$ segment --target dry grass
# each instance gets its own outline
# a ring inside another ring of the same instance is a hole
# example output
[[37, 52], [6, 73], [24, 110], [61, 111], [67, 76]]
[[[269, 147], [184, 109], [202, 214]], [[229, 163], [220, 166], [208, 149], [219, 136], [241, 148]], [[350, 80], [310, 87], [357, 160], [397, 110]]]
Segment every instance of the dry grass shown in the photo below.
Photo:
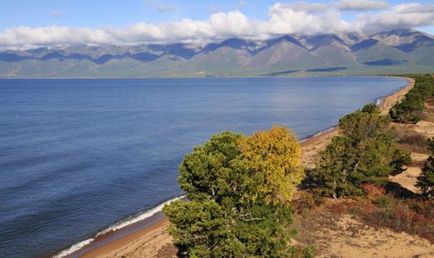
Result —
[[396, 137], [397, 141], [401, 146], [403, 149], [409, 152], [424, 153], [426, 154], [429, 153], [428, 142], [428, 137], [422, 134], [415, 131], [412, 127], [415, 127], [412, 125], [407, 125], [397, 124], [396, 126], [395, 124]]
[[434, 97], [431, 97], [426, 101], [424, 110], [422, 114], [422, 120], [428, 121], [429, 122], [433, 122], [434, 124]]
[[[329, 199], [325, 199], [319, 205], [313, 196], [305, 192], [299, 195], [298, 199], [294, 201], [294, 205], [297, 215], [296, 226], [303, 229], [297, 238], [301, 241], [305, 241], [310, 244], [316, 238], [312, 238], [315, 231], [323, 227], [332, 229], [339, 218], [346, 215], [352, 215], [362, 221], [364, 226], [368, 225], [374, 228], [387, 228], [396, 232], [405, 232], [409, 234], [417, 235], [434, 243], [434, 200], [423, 200], [415, 197], [416, 195], [406, 198], [396, 197], [403, 194], [401, 192], [397, 193], [396, 189], [391, 189], [396, 192], [387, 192], [384, 188], [373, 185], [367, 185], [363, 187], [367, 193], [367, 197], [352, 199], [343, 199], [339, 200]], [[307, 224], [305, 218], [309, 218]]]
[[427, 240], [432, 237], [433, 223], [432, 218], [433, 202], [398, 199], [385, 193], [385, 189], [370, 187], [370, 197], [362, 199], [339, 199], [319, 198], [309, 193], [300, 192], [293, 204], [295, 209], [294, 224], [297, 233], [295, 241], [300, 244], [315, 246], [315, 257], [432, 257], [434, 253], [434, 245]]

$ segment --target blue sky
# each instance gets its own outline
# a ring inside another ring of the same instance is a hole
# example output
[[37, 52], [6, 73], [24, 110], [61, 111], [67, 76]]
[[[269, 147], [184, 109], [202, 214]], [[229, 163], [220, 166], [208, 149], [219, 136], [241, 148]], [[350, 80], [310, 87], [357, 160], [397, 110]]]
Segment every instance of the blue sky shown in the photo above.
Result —
[[[268, 8], [277, 1], [261, 0], [246, 0], [240, 1], [222, 0], [218, 1], [202, 0], [82, 0], [0, 0], [0, 30], [22, 25], [31, 27], [48, 26], [54, 24], [64, 26], [79, 26], [94, 27], [117, 26], [125, 26], [139, 22], [144, 22], [155, 23], [167, 21], [174, 21], [182, 18], [199, 19], [204, 19], [208, 18], [210, 14], [221, 11], [224, 12], [239, 9], [250, 18], [262, 20], [267, 18]], [[394, 0], [388, 2], [392, 5], [411, 2], [409, 1]], [[433, 4], [434, 0], [419, 0], [413, 2], [422, 3], [429, 3]], [[355, 14], [350, 12], [344, 15], [349, 18]], [[328, 3], [329, 1], [318, 0], [314, 2], [323, 3]], [[284, 3], [299, 2], [301, 1], [280, 1]]]
[[[401, 25], [415, 28], [434, 34], [434, 0], [415, 0], [417, 12], [396, 24], [388, 16], [400, 18], [402, 11], [393, 10], [401, 4], [408, 4], [410, 1], [392, 0], [369, 0], [297, 1], [281, 1], [279, 6], [277, 1], [255, 0], [240, 0], [232, 1], [226, 0], [216, 1], [204, 0], [198, 1], [186, 0], [56, 0], [0, 0], [0, 45], [13, 44], [24, 32], [30, 43], [35, 42], [42, 37], [40, 32], [34, 31], [5, 32], [21, 26], [25, 26], [33, 29], [42, 28], [59, 27], [71, 29], [78, 28], [103, 29], [112, 28], [118, 28], [117, 34], [125, 36], [121, 33], [121, 29], [133, 27], [138, 24], [154, 25], [175, 23], [185, 19], [190, 19], [196, 21], [208, 21], [213, 14], [221, 12], [226, 14], [236, 10], [247, 19], [249, 23], [246, 29], [257, 26], [256, 20], [264, 23], [268, 20], [280, 19], [289, 23], [296, 23], [284, 29], [277, 29], [277, 25], [267, 27], [274, 33], [297, 32], [311, 29], [315, 26], [305, 27], [301, 26], [296, 20], [311, 17], [320, 23], [322, 19], [334, 19], [333, 14], [344, 22], [354, 22], [359, 16], [364, 15], [363, 22], [358, 22], [359, 29], [376, 30], [394, 28]], [[340, 2], [363, 4], [367, 2], [382, 3], [388, 7], [363, 10], [358, 7], [349, 10], [337, 7]], [[145, 28], [141, 28], [141, 39], [152, 40], [165, 40], [163, 33], [168, 33], [169, 28], [164, 28], [164, 32], [150, 33]], [[194, 32], [186, 33], [192, 37], [218, 37], [217, 31], [210, 36], [195, 28]], [[305, 15], [295, 15], [287, 10], [301, 3], [304, 5], [300, 8]], [[327, 11], [328, 16], [318, 11], [318, 3], [330, 7]], [[220, 36], [236, 34], [236, 28], [224, 33]], [[102, 37], [108, 38], [104, 35], [93, 41], [100, 42]], [[330, 26], [345, 26], [330, 22]], [[260, 33], [256, 31], [250, 32], [249, 36]], [[226, 18], [236, 23], [239, 19]], [[127, 35], [133, 34], [137, 37], [138, 32], [134, 31]], [[183, 35], [179, 40], [185, 40], [187, 36]], [[60, 35], [55, 42], [62, 42], [66, 40], [59, 40]], [[313, 3], [317, 5], [312, 12]], [[422, 15], [424, 19], [416, 22]], [[270, 15], [272, 6], [275, 11]], [[52, 42], [47, 40], [45, 35], [44, 42]], [[284, 11], [277, 10], [276, 5]], [[261, 34], [268, 34], [261, 30]], [[48, 32], [53, 33], [54, 29]], [[282, 18], [285, 14], [287, 18]]]

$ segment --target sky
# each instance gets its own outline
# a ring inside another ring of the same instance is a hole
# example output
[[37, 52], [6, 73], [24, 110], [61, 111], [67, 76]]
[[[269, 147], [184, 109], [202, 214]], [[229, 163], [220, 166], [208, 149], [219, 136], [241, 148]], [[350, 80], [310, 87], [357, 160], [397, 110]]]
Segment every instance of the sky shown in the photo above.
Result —
[[415, 28], [434, 35], [434, 0], [401, 1], [397, 0], [354, 0], [310, 1], [222, 0], [218, 1], [202, 0], [74, 0], [0, 0], [0, 47], [23, 48], [27, 47], [84, 44], [98, 45], [103, 44], [133, 44], [144, 43], [203, 42], [216, 41], [231, 37], [239, 37], [255, 39], [262, 39], [292, 33], [314, 34], [344, 32], [357, 32], [366, 34], [398, 28]]

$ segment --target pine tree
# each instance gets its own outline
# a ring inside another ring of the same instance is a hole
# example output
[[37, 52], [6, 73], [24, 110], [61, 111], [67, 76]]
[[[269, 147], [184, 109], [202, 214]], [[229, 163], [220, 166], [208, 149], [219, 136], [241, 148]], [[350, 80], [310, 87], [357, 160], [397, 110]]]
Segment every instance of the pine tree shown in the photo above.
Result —
[[389, 112], [390, 116], [395, 122], [404, 123], [414, 123], [418, 122], [421, 118], [422, 113], [424, 108], [424, 103], [427, 98], [434, 95], [434, 78], [430, 75], [425, 75], [423, 76], [417, 76], [415, 79], [415, 86], [408, 92], [403, 100], [392, 107]]
[[164, 211], [171, 221], [170, 232], [179, 251], [179, 256], [198, 257], [291, 257], [295, 250], [287, 244], [294, 233], [290, 228], [292, 211], [289, 203], [295, 186], [301, 182], [304, 173], [300, 163], [300, 147], [294, 135], [288, 129], [275, 127], [268, 131], [259, 132], [249, 137], [228, 132], [212, 136], [208, 142], [195, 148], [192, 153], [186, 155], [180, 166], [180, 175], [178, 181], [181, 187], [187, 193], [188, 202], [176, 201], [165, 207]]
[[350, 114], [342, 118], [339, 123], [339, 127], [341, 131], [341, 135], [333, 138], [331, 144], [320, 154], [320, 158], [312, 174], [313, 179], [322, 193], [328, 196], [339, 197], [363, 194], [362, 184], [366, 183], [383, 184], [387, 179], [389, 175], [396, 174], [403, 171], [403, 165], [410, 163], [410, 154], [400, 149], [394, 138], [394, 134], [390, 124], [390, 117], [381, 115], [379, 108], [371, 104], [364, 107], [363, 109]]
[[428, 142], [429, 148], [432, 154], [434, 155], [434, 138], [432, 138], [428, 140]]
[[429, 157], [425, 163], [424, 167], [421, 174], [417, 179], [417, 186], [420, 188], [423, 195], [429, 198], [434, 198], [434, 159], [431, 155], [431, 157]]

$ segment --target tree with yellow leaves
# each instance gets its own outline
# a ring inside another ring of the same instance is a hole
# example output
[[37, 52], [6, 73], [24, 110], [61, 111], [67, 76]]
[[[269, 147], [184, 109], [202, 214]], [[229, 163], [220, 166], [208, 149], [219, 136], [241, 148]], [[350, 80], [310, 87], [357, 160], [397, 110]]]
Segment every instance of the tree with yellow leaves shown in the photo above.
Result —
[[180, 166], [180, 176], [178, 180], [181, 187], [187, 194], [189, 202], [177, 201], [165, 207], [164, 211], [172, 222], [170, 231], [178, 248], [180, 256], [199, 257], [246, 257], [250, 256], [265, 257], [290, 257], [294, 255], [294, 249], [287, 244], [294, 232], [290, 229], [292, 212], [289, 204], [293, 191], [303, 178], [304, 173], [300, 160], [300, 147], [294, 134], [286, 128], [274, 127], [270, 130], [258, 132], [250, 136], [227, 132], [212, 136], [208, 142], [195, 148], [192, 153], [186, 155]]
[[255, 193], [251, 193], [252, 197], [262, 199], [270, 203], [284, 203], [291, 200], [294, 189], [301, 181], [304, 175], [304, 170], [301, 164], [301, 150], [300, 146], [297, 142], [295, 135], [288, 129], [283, 127], [274, 127], [269, 131], [263, 131], [257, 132], [249, 137], [241, 137], [239, 141], [239, 145], [241, 152], [241, 157], [246, 163], [249, 170], [249, 174], [253, 177], [260, 177], [261, 184], [256, 184]]

